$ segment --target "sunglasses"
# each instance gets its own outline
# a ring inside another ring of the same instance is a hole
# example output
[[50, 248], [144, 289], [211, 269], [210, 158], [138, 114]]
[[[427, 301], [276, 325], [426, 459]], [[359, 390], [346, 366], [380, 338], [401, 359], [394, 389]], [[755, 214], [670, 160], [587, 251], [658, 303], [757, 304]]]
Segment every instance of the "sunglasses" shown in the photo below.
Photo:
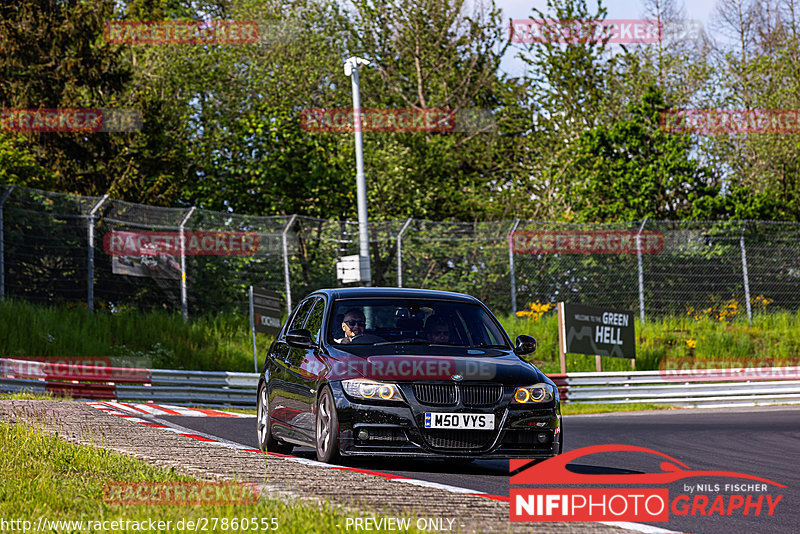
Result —
[[343, 321], [351, 328], [352, 328], [356, 326], [361, 326], [359, 327], [365, 328], [367, 322], [363, 321], [358, 321], [352, 320], [350, 321]]

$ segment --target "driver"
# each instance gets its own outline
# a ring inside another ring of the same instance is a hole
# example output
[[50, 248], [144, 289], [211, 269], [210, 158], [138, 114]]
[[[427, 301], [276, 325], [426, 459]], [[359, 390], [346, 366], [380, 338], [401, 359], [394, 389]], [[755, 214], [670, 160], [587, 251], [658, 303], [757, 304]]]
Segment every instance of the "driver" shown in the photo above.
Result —
[[337, 339], [333, 339], [335, 343], [349, 344], [355, 336], [364, 334], [366, 323], [365, 315], [361, 309], [356, 308], [348, 311], [343, 318], [342, 329], [345, 335], [343, 338]]
[[434, 343], [449, 343], [451, 340], [451, 333], [449, 324], [445, 317], [438, 315], [433, 315], [427, 321], [425, 327], [425, 333], [427, 341]]

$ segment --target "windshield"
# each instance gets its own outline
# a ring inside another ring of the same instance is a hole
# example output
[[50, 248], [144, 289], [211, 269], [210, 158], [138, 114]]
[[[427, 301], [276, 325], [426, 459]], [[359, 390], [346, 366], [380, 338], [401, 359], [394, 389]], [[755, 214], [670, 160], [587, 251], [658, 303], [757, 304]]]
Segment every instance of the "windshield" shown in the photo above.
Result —
[[335, 302], [329, 328], [329, 343], [340, 344], [409, 344], [509, 348], [507, 341], [495, 319], [483, 308], [477, 304], [419, 299], [387, 299], [362, 299], [340, 300]]

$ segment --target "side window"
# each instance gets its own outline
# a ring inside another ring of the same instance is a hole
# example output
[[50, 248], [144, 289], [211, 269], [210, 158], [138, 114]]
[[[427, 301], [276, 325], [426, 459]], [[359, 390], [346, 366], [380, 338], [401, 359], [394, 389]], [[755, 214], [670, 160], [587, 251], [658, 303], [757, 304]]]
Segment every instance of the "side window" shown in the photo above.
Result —
[[325, 302], [323, 298], [318, 298], [315, 303], [309, 314], [305, 324], [305, 328], [310, 331], [312, 339], [318, 343], [321, 341], [320, 331], [321, 332], [325, 306]]
[[286, 331], [302, 328], [309, 311], [314, 303], [318, 299], [311, 298], [304, 301], [299, 305], [295, 314], [289, 326]]

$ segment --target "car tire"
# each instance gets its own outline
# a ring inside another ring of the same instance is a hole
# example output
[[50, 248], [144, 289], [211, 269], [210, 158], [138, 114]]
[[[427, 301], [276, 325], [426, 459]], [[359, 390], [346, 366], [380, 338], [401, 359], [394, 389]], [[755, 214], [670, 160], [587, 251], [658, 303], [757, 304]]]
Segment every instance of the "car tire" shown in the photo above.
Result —
[[269, 400], [266, 385], [263, 381], [259, 386], [257, 400], [257, 435], [259, 447], [262, 451], [274, 452], [282, 454], [288, 454], [293, 450], [293, 445], [278, 441], [272, 436], [269, 414]]
[[338, 416], [332, 392], [327, 385], [322, 391], [318, 398], [316, 410], [315, 433], [316, 456], [318, 461], [326, 463], [331, 463], [339, 459], [339, 431]]

